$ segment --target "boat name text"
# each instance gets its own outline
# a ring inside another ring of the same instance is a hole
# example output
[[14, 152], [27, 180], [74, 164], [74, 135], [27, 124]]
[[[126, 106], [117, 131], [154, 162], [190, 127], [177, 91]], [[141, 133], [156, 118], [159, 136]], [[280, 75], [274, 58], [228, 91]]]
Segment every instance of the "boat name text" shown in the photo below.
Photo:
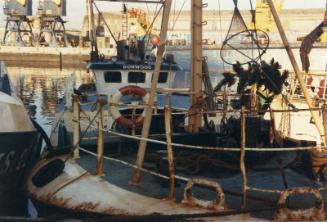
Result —
[[125, 65], [124, 64], [123, 69], [129, 69], [144, 70], [150, 70], [153, 68], [149, 65]]

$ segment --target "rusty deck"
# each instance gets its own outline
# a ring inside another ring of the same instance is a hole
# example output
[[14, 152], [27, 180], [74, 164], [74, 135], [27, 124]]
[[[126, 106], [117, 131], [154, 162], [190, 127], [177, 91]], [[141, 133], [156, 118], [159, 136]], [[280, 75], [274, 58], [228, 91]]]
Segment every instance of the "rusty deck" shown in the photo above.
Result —
[[[26, 189], [29, 196], [34, 199], [45, 204], [54, 206], [75, 212], [84, 212], [93, 213], [106, 216], [161, 216], [209, 214], [221, 211], [224, 212], [235, 209], [240, 209], [241, 205], [241, 197], [235, 194], [242, 192], [241, 177], [239, 173], [231, 177], [216, 179], [219, 175], [209, 178], [202, 178], [219, 183], [225, 194], [224, 198], [223, 209], [206, 208], [186, 203], [182, 201], [184, 192], [185, 183], [180, 181], [178, 186], [175, 189], [175, 200], [166, 200], [170, 189], [161, 186], [157, 179], [152, 175], [146, 173], [142, 174], [142, 183], [138, 186], [132, 186], [128, 184], [134, 169], [108, 160], [104, 160], [104, 169], [105, 175], [101, 177], [95, 176], [95, 167], [96, 157], [82, 152], [80, 158], [76, 160], [69, 158], [65, 163], [65, 167], [62, 173], [52, 181], [43, 187], [37, 187], [33, 184], [32, 179], [36, 172], [51, 160], [43, 160], [36, 165], [27, 180]], [[262, 172], [249, 170], [248, 175], [249, 187], [255, 187], [259, 189], [271, 189], [284, 190], [285, 186], [280, 172]], [[274, 192], [261, 193], [263, 192], [250, 191], [247, 205], [254, 209], [258, 209], [277, 206], [280, 193]], [[317, 183], [289, 169], [284, 172], [288, 182], [287, 187], [316, 187]], [[275, 211], [265, 211], [265, 212], [226, 217], [225, 219], [237, 220], [272, 219], [274, 215]], [[192, 188], [192, 193], [195, 192], [196, 196], [204, 201], [214, 199], [217, 195], [214, 190], [207, 189], [202, 186], [197, 186]], [[292, 201], [293, 207], [300, 207], [301, 203]], [[327, 196], [327, 191], [321, 191], [324, 200]], [[125, 160], [131, 161], [130, 157], [125, 157]], [[59, 158], [65, 159], [67, 157], [63, 156]], [[151, 169], [151, 164], [147, 166]], [[305, 202], [303, 198], [301, 202]]]

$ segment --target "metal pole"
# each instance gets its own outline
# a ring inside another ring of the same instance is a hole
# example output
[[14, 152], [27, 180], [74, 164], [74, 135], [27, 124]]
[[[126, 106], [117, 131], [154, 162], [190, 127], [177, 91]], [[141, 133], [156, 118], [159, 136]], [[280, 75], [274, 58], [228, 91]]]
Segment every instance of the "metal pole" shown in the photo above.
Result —
[[172, 144], [172, 133], [171, 120], [172, 122], [171, 115], [171, 110], [170, 99], [170, 95], [168, 95], [169, 102], [168, 100], [168, 102], [169, 104], [165, 106], [165, 121], [166, 139], [167, 145], [168, 163], [169, 171], [170, 185], [170, 189], [168, 197], [169, 200], [173, 200], [174, 198], [175, 178], [174, 160]]
[[[327, 153], [327, 149], [314, 149], [310, 151], [310, 152], [312, 164], [312, 171], [317, 180], [319, 181], [321, 176], [320, 173], [324, 174], [326, 177], [326, 173], [323, 171], [325, 170], [320, 168], [327, 162], [327, 158], [326, 153]], [[324, 104], [322, 107], [322, 114], [323, 124], [325, 132], [327, 132], [327, 104]], [[326, 143], [327, 145], [327, 141], [325, 141]]]
[[63, 61], [62, 58], [62, 54], [60, 50], [59, 57], [59, 67], [61, 72], [63, 68], [63, 63], [62, 65]]
[[[276, 11], [274, 4], [272, 0], [267, 0], [269, 6], [280, 34], [282, 40], [285, 48], [287, 52], [292, 65], [298, 81], [299, 81], [300, 86], [306, 101], [310, 109], [314, 107], [311, 99], [305, 84], [303, 76], [301, 73], [290, 46], [286, 36], [280, 20]], [[322, 123], [319, 119], [318, 112], [316, 111], [310, 111], [316, 127], [320, 135], [322, 144], [325, 144], [325, 135]]]
[[73, 95], [72, 97], [73, 105], [73, 143], [74, 147], [73, 158], [76, 159], [80, 157], [79, 152], [80, 133], [80, 109], [79, 105], [78, 96], [77, 95]]
[[95, 25], [93, 6], [93, 0], [88, 0], [88, 6], [87, 4], [88, 13], [89, 31], [89, 36], [91, 41], [91, 45], [92, 49], [91, 50], [96, 52], [97, 53], [98, 53], [97, 42], [96, 40]]
[[[145, 110], [145, 118], [142, 130], [142, 138], [148, 138], [152, 117], [153, 107], [156, 95], [157, 88], [157, 84], [163, 56], [164, 50], [165, 52], [165, 47], [167, 35], [172, 0], [165, 0], [164, 5], [162, 22], [162, 26], [160, 34], [160, 41], [158, 46], [158, 50], [156, 59], [155, 68], [151, 85], [150, 97], [149, 98], [149, 103]], [[136, 163], [137, 167], [135, 170], [132, 180], [131, 179], [130, 184], [135, 184], [133, 185], [139, 184], [140, 180], [141, 170], [144, 160], [147, 142], [143, 140], [141, 140], [139, 146]]]
[[[203, 77], [202, 62], [203, 58], [202, 53], [202, 28], [203, 24], [202, 17], [203, 0], [191, 0], [191, 34], [192, 38], [191, 57], [191, 80], [190, 87], [191, 87], [190, 91], [192, 92], [191, 97], [191, 103], [194, 108], [203, 98], [202, 89], [202, 81], [203, 83], [202, 75]], [[189, 131], [193, 133], [199, 132], [201, 126], [202, 118], [202, 113], [196, 113], [190, 116], [189, 121]]]
[[271, 136], [269, 137], [269, 141], [272, 145], [275, 141], [278, 145], [282, 146], [281, 142], [278, 138], [277, 140], [276, 135], [277, 135], [276, 132], [275, 115], [272, 111], [273, 110], [269, 109], [270, 117], [270, 128], [269, 130], [271, 134], [270, 134]]
[[[326, 82], [327, 78], [326, 74], [325, 74], [324, 78], [325, 79], [320, 81], [324, 81], [323, 84], [323, 92], [322, 99], [326, 99], [326, 88], [327, 80]], [[326, 131], [325, 132], [326, 134]]]
[[242, 207], [243, 209], [246, 208], [247, 192], [247, 178], [245, 164], [245, 156], [246, 138], [246, 127], [245, 110], [244, 106], [242, 106], [241, 113], [241, 145], [240, 164], [240, 168], [242, 176], [242, 195], [243, 193], [242, 200]]
[[98, 128], [97, 147], [97, 154], [96, 171], [96, 175], [98, 176], [102, 176], [104, 175], [103, 168], [103, 155], [104, 145], [103, 126], [103, 103], [104, 103], [101, 99], [97, 99], [97, 104], [98, 122]]
[[257, 105], [257, 94], [256, 96], [257, 90], [257, 84], [254, 84], [251, 89], [251, 115], [254, 116], [256, 115]]
[[[325, 133], [327, 133], [327, 104], [324, 104], [322, 107], [323, 124]], [[327, 137], [325, 137], [326, 139], [325, 144], [327, 144]]]

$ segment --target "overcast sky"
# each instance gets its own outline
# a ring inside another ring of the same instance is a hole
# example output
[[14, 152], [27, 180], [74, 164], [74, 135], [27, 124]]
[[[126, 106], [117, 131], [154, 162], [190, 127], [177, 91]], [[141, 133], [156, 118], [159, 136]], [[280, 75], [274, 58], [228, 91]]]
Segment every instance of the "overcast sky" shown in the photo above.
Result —
[[[85, 16], [86, 9], [86, 0], [67, 0], [67, 15], [66, 19], [68, 22], [66, 27], [73, 28], [80, 28], [84, 14]], [[326, 4], [326, 0], [284, 0], [284, 8], [321, 8], [325, 8]], [[218, 2], [220, 2], [222, 10], [228, 10], [233, 9], [233, 0], [204, 0], [202, 1], [208, 3], [208, 9], [218, 9]], [[102, 2], [98, 2], [97, 4], [101, 11], [110, 11], [114, 10], [117, 11], [121, 10], [121, 3]], [[129, 7], [135, 6], [142, 7], [147, 11], [147, 6], [150, 10], [155, 9], [155, 5], [151, 4], [131, 4], [130, 2]], [[244, 9], [250, 9], [249, 0], [238, 0], [239, 4], [239, 8]], [[184, 0], [174, 0], [173, 6], [177, 11], [180, 10], [182, 3], [183, 5]], [[185, 0], [186, 3], [183, 9], [188, 10], [190, 9], [190, 4], [191, 0]], [[5, 24], [4, 23], [5, 18], [2, 9], [0, 13], [1, 21], [1, 25]], [[38, 4], [38, 0], [33, 0], [33, 6], [34, 10], [33, 13], [35, 13]], [[3, 1], [0, 0], [0, 7], [3, 8]], [[252, 1], [254, 5], [255, 0]]]

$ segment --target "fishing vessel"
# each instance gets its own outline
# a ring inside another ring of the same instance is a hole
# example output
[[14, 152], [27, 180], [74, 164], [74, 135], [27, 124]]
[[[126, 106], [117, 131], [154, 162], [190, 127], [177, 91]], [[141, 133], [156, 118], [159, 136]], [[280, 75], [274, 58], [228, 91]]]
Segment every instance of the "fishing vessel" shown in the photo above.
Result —
[[[62, 123], [67, 130], [68, 139], [65, 141], [72, 143], [74, 126], [71, 121], [74, 114], [72, 111], [73, 105], [71, 94], [74, 92], [79, 95], [79, 101], [83, 101], [83, 112], [85, 115], [81, 118], [87, 118], [95, 115], [96, 111], [93, 105], [99, 97], [108, 102], [110, 106], [105, 106], [104, 121], [107, 128], [116, 130], [118, 132], [129, 132], [135, 135], [140, 135], [141, 128], [143, 124], [145, 113], [144, 105], [148, 103], [151, 85], [154, 79], [155, 66], [159, 40], [159, 36], [150, 33], [154, 20], [151, 26], [145, 14], [142, 10], [133, 8], [129, 9], [123, 4], [124, 25], [122, 27], [122, 36], [126, 38], [118, 40], [113, 35], [112, 38], [116, 41], [117, 49], [117, 54], [107, 59], [98, 50], [96, 33], [90, 30], [92, 40], [90, 61], [86, 67], [95, 82], [81, 85], [75, 90], [75, 77], [68, 78], [66, 90], [66, 101], [58, 105], [57, 110], [57, 118], [63, 120]], [[184, 71], [180, 65], [176, 63], [173, 54], [165, 53], [162, 59], [157, 85], [161, 90], [156, 97], [156, 112], [163, 112], [163, 108], [166, 102], [166, 96], [162, 91], [168, 91], [174, 87], [174, 79], [179, 75], [185, 75]], [[96, 132], [92, 128], [87, 130], [86, 135], [83, 136], [83, 145], [95, 145], [96, 141], [95, 136]], [[174, 106], [182, 109], [189, 106], [188, 97], [182, 96], [172, 98]], [[158, 136], [164, 137], [164, 130], [162, 126], [163, 119], [159, 116], [156, 117], [152, 124]], [[61, 135], [60, 126], [53, 129], [54, 133], [51, 138], [54, 146], [61, 142], [57, 135]], [[105, 140], [112, 142], [120, 142], [121, 138], [105, 134]], [[94, 16], [93, 11], [89, 11], [90, 21], [94, 21]], [[87, 126], [80, 125], [81, 132], [86, 130]], [[150, 53], [145, 50], [152, 44], [152, 50]], [[98, 17], [101, 18], [102, 14], [97, 7], [95, 7], [98, 11]], [[186, 89], [179, 89], [180, 94], [188, 90]], [[96, 29], [94, 23], [90, 23], [90, 27]], [[160, 11], [153, 17], [157, 18]]]
[[37, 161], [40, 156], [41, 151], [42, 139], [40, 132], [37, 129], [30, 118], [26, 110], [22, 101], [16, 96], [11, 84], [4, 62], [0, 60], [0, 108], [1, 112], [0, 117], [1, 122], [0, 133], [0, 139], [1, 143], [0, 148], [0, 176], [2, 183], [2, 185], [16, 183], [21, 184], [23, 177], [28, 169]]
[[[278, 140], [277, 123], [274, 113], [291, 113], [289, 109], [276, 110], [273, 105], [278, 98], [275, 94], [271, 95], [260, 88], [269, 85], [242, 83], [247, 87], [237, 95], [227, 95], [226, 91], [216, 100], [210, 100], [212, 89], [203, 94], [203, 85], [209, 90], [210, 84], [204, 82], [206, 70], [202, 57], [202, 12], [203, 2], [199, 0], [192, 0], [192, 27], [191, 86], [186, 92], [189, 96], [190, 102], [188, 107], [174, 107], [173, 94], [185, 91], [178, 89], [158, 89], [161, 71], [166, 71], [163, 57], [167, 35], [168, 21], [172, 0], [158, 1], [163, 7], [163, 20], [153, 72], [151, 86], [149, 91], [134, 85], [124, 85], [129, 78], [129, 72], [139, 69], [145, 72], [136, 79], [151, 79], [146, 77], [145, 67], [151, 65], [138, 61], [133, 68], [126, 64], [113, 61], [104, 63], [92, 59], [89, 68], [94, 69], [99, 81], [96, 85], [105, 95], [94, 95], [95, 101], [89, 100], [78, 90], [73, 97], [71, 104], [73, 111], [70, 115], [71, 131], [73, 136], [71, 144], [60, 146], [64, 130], [56, 134], [58, 151], [49, 153], [48, 157], [38, 162], [30, 172], [26, 184], [26, 192], [34, 201], [76, 214], [81, 213], [90, 215], [109, 216], [118, 219], [176, 219], [203, 218], [241, 220], [251, 220], [258, 218], [281, 220], [325, 220], [326, 216], [323, 191], [327, 188], [323, 181], [318, 182], [301, 172], [292, 170], [298, 165], [299, 151], [322, 150], [321, 144], [292, 144], [287, 147], [285, 138]], [[281, 87], [286, 75], [282, 75], [277, 64], [273, 62], [266, 64], [257, 62], [262, 55], [258, 46], [258, 57], [251, 58], [252, 65], [249, 70], [244, 70], [239, 63], [233, 67], [239, 78], [257, 69], [259, 75], [269, 73], [261, 70], [268, 69], [277, 73]], [[82, 124], [87, 131], [90, 127], [96, 130], [97, 147], [82, 147], [81, 141], [86, 132], [80, 133]], [[129, 113], [124, 113], [124, 108], [118, 109], [122, 96], [136, 94], [142, 102], [128, 104]], [[120, 139], [120, 152], [113, 153], [115, 147], [110, 144], [105, 146], [105, 134], [112, 135]], [[124, 86], [113, 94], [105, 85], [106, 72], [113, 73], [107, 80], [118, 81], [118, 87]], [[122, 126], [130, 130], [126, 131], [106, 124], [105, 114], [114, 119]], [[257, 95], [260, 91], [268, 105], [258, 107], [259, 99]], [[162, 92], [165, 102], [161, 110], [157, 107], [159, 103], [158, 92]], [[93, 115], [85, 115], [82, 106], [93, 106]], [[153, 130], [164, 129], [161, 133], [162, 137], [156, 138]], [[94, 2], [89, 0], [89, 14], [92, 22], [92, 9]], [[274, 14], [274, 5], [272, 0], [267, 0], [269, 7]], [[138, 148], [133, 150], [131, 145], [125, 141], [134, 141]], [[235, 1], [235, 16], [241, 18]], [[158, 124], [152, 128], [152, 124], [157, 122], [156, 116], [160, 116]], [[92, 50], [93, 58], [97, 58], [96, 50]], [[67, 119], [60, 119], [58, 123], [62, 122], [69, 123]], [[302, 203], [311, 203], [303, 209]], [[278, 88], [276, 94], [281, 94], [282, 89]], [[302, 201], [293, 200], [294, 195]], [[227, 80], [233, 73], [226, 74]], [[183, 121], [174, 124], [179, 118]], [[278, 19], [274, 18], [279, 27]], [[317, 119], [313, 115], [315, 124]]]

